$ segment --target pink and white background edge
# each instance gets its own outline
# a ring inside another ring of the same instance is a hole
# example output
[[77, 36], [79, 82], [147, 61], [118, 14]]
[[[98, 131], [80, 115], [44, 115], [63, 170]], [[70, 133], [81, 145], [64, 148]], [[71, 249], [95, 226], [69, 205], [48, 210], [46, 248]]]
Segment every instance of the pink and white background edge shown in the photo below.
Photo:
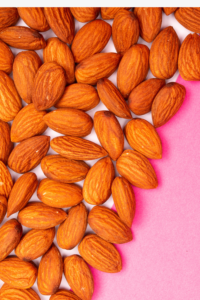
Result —
[[[94, 276], [95, 290], [93, 300], [133, 300], [200, 300], [199, 272], [200, 268], [200, 204], [200, 146], [200, 82], [185, 82], [177, 72], [168, 82], [175, 81], [184, 85], [187, 92], [185, 100], [179, 112], [166, 124], [158, 130], [163, 146], [163, 159], [151, 161], [158, 175], [159, 187], [154, 190], [145, 190], [134, 188], [136, 199], [136, 213], [132, 228], [134, 237], [132, 242], [117, 246], [123, 261], [123, 270], [116, 274], [109, 274], [98, 271], [92, 268], [92, 272]], [[182, 42], [190, 32], [179, 24], [173, 15], [167, 16], [163, 13], [162, 29], [168, 26], [173, 26]], [[78, 253], [77, 247], [70, 251], [60, 249], [63, 257]], [[107, 109], [101, 102], [96, 108], [87, 113], [93, 117], [95, 111]], [[116, 52], [111, 39], [103, 52]], [[44, 176], [39, 165], [34, 171], [40, 181]], [[99, 143], [94, 131], [86, 138], [95, 142]], [[45, 134], [54, 137], [60, 135], [48, 128]], [[55, 35], [50, 29], [48, 32], [42, 33], [46, 39]], [[112, 197], [104, 205], [114, 209]], [[61, 288], [70, 289], [63, 276]], [[150, 113], [140, 117], [152, 122]], [[76, 31], [85, 24], [76, 21]], [[15, 182], [20, 175], [10, 171]], [[118, 118], [123, 128], [128, 121]], [[110, 78], [116, 85], [116, 72]], [[27, 26], [21, 19], [17, 25]], [[49, 299], [49, 296], [43, 296], [39, 294], [42, 300]], [[138, 42], [151, 46], [140, 38]], [[15, 55], [22, 50], [12, 49]], [[91, 166], [97, 161], [88, 161], [87, 163]], [[37, 200], [36, 192], [30, 200]], [[153, 77], [150, 70], [146, 79]], [[125, 140], [125, 149], [131, 148]], [[32, 287], [38, 292], [37, 283]], [[42, 49], [36, 52], [42, 57]], [[17, 218], [17, 213], [9, 218]], [[35, 264], [39, 264], [40, 259], [36, 259]], [[30, 229], [24, 227], [24, 233]], [[87, 232], [92, 232], [88, 225]], [[51, 148], [49, 154], [55, 153]], [[53, 243], [57, 244], [56, 237]], [[3, 283], [0, 279], [0, 288]], [[89, 209], [92, 206], [86, 204]], [[108, 21], [111, 25], [113, 21]], [[6, 217], [2, 224], [6, 222]]]

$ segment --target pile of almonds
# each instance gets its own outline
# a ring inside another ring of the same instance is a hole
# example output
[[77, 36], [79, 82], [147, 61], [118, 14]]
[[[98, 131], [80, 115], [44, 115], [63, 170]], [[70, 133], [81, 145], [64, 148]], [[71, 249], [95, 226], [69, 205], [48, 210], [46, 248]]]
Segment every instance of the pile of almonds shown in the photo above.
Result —
[[[163, 8], [166, 15], [174, 13], [178, 22], [195, 33], [187, 36], [181, 46], [178, 36], [172, 26], [161, 30], [162, 16], [162, 8], [93, 8], [47, 8], [0, 8], [0, 224], [7, 211], [7, 218], [18, 211], [18, 220], [12, 219], [4, 223], [0, 230], [0, 279], [5, 283], [0, 290], [0, 300], [16, 299], [35, 300], [40, 299], [36, 292], [31, 288], [37, 279], [38, 289], [42, 295], [51, 295], [50, 300], [92, 300], [94, 286], [92, 274], [88, 265], [104, 272], [119, 272], [122, 268], [121, 256], [113, 244], [127, 243], [132, 240], [131, 227], [135, 212], [135, 199], [132, 185], [145, 189], [155, 189], [158, 184], [155, 172], [149, 159], [162, 159], [162, 144], [156, 129], [169, 121], [180, 108], [185, 97], [185, 88], [180, 84], [173, 82], [165, 84], [165, 80], [171, 78], [178, 69], [184, 80], [200, 80], [200, 38], [197, 34], [200, 30], [200, 8]], [[71, 255], [63, 259], [58, 248], [53, 243], [57, 224], [57, 243], [60, 248], [70, 250], [79, 244], [78, 248], [80, 255]], [[95, 112], [94, 120], [85, 112], [99, 105], [100, 99], [108, 110]], [[111, 37], [118, 53], [101, 53]], [[40, 164], [46, 179], [40, 180], [39, 187], [36, 174], [30, 171]], [[153, 125], [141, 118], [132, 118], [132, 112], [136, 115], [142, 115], [152, 111]], [[90, 134], [93, 126], [101, 146], [83, 138]], [[63, 272], [73, 292], [59, 289]], [[117, 213], [102, 205], [108, 200], [112, 193]], [[63, 135], [56, 137], [50, 141], [50, 137], [43, 134], [48, 127]], [[41, 33], [51, 28], [56, 36], [45, 41]], [[14, 171], [23, 175], [14, 183], [7, 166]], [[75, 34], [74, 18], [80, 22], [88, 22]], [[137, 43], [139, 36], [147, 42], [153, 42], [150, 51], [147, 46]], [[117, 70], [117, 87], [107, 78]], [[129, 123], [122, 129], [117, 117], [127, 119]], [[14, 57], [9, 46], [24, 50]], [[14, 26], [20, 17], [29, 27]], [[88, 214], [82, 199], [94, 206]], [[36, 190], [40, 201], [28, 202]], [[133, 150], [124, 150], [124, 135], [127, 140]], [[83, 161], [99, 159], [91, 168]], [[95, 234], [84, 235], [88, 223]], [[145, 80], [149, 67], [155, 78]], [[43, 62], [34, 50], [43, 49]], [[31, 229], [22, 238], [22, 225]], [[42, 256], [38, 269], [32, 261]], [[50, 146], [59, 155], [47, 155]], [[112, 160], [116, 162], [116, 168], [121, 177], [115, 177], [115, 169]], [[84, 179], [83, 188], [74, 184]], [[114, 19], [112, 28], [105, 20]], [[15, 249], [16, 256], [7, 256]], [[22, 109], [22, 98], [27, 104]], [[13, 71], [13, 81], [9, 75]], [[11, 128], [7, 122], [13, 121]], [[100, 13], [102, 18], [96, 20]], [[13, 143], [18, 143], [14, 148]]]

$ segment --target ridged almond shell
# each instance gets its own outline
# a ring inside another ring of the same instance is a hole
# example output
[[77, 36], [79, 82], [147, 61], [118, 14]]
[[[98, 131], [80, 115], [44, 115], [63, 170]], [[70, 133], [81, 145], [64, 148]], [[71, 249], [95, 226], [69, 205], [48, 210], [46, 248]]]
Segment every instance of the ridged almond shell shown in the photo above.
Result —
[[96, 19], [98, 16], [100, 12], [100, 7], [70, 7], [71, 12], [75, 19], [79, 21], [79, 22], [83, 22], [83, 23], [91, 21]]
[[66, 290], [62, 289], [59, 289], [58, 292], [57, 292], [53, 295], [51, 296], [49, 300], [81, 300], [80, 298], [71, 291]]
[[7, 208], [7, 200], [4, 196], [0, 196], [0, 224], [1, 224], [6, 214]]
[[199, 33], [200, 31], [200, 7], [181, 7], [176, 10], [175, 15], [176, 20], [183, 26], [189, 30], [194, 32]]
[[108, 20], [113, 19], [114, 19], [115, 15], [120, 11], [124, 9], [127, 10], [131, 9], [129, 8], [131, 7], [101, 7], [101, 15], [102, 19]]
[[46, 31], [50, 29], [49, 25], [44, 14], [44, 9], [41, 7], [18, 7], [18, 11], [19, 15], [24, 22], [31, 28], [36, 30], [42, 32]]
[[163, 7], [163, 10], [164, 12], [167, 16], [171, 14], [177, 10], [177, 7]]
[[17, 8], [13, 7], [1, 7], [0, 10], [0, 30], [2, 30], [2, 29], [10, 26], [15, 24], [18, 21], [19, 17], [18, 11]]
[[11, 50], [4, 42], [0, 40], [0, 70], [5, 72], [5, 73], [9, 74], [11, 73], [13, 68], [14, 56]]
[[10, 133], [10, 128], [9, 124], [5, 122], [0, 120], [0, 161], [2, 161], [6, 166], [8, 158], [13, 148], [13, 143], [11, 142]]
[[0, 296], [1, 300], [11, 300], [15, 299], [32, 300], [40, 300], [40, 298], [36, 292], [32, 289], [27, 289], [25, 290], [21, 289], [17, 289], [12, 287], [7, 284], [4, 284], [0, 290]]
[[13, 186], [13, 183], [12, 178], [8, 169], [2, 161], [0, 161], [0, 192], [0, 196], [4, 196], [8, 199], [9, 196]]

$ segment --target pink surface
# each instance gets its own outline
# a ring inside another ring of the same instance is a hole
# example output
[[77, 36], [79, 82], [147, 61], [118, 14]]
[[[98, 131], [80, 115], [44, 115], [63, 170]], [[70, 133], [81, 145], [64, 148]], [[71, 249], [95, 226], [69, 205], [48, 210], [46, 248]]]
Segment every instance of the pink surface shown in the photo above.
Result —
[[106, 299], [115, 300], [200, 300], [200, 294], [200, 98], [200, 82], [184, 82], [180, 76], [177, 81], [186, 86], [187, 94], [184, 103], [178, 113], [164, 126], [157, 130], [163, 143], [163, 159], [159, 161], [151, 161], [157, 173], [159, 181], [159, 187], [155, 190], [145, 190], [134, 188], [137, 204], [136, 216], [132, 228], [134, 235], [134, 240], [127, 244], [117, 246], [123, 258], [123, 270], [117, 274], [108, 274], [92, 269], [94, 275], [95, 285], [94, 300]]

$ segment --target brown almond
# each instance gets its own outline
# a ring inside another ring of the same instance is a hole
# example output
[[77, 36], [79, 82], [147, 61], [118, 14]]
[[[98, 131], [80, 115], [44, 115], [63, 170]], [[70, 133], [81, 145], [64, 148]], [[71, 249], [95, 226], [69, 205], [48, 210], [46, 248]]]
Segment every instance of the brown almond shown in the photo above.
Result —
[[102, 19], [108, 20], [113, 19], [114, 19], [115, 15], [120, 11], [124, 9], [127, 10], [131, 9], [129, 8], [131, 7], [101, 7], [101, 15]]
[[0, 196], [0, 224], [1, 224], [6, 214], [7, 208], [7, 200], [4, 196]]
[[177, 7], [163, 7], [163, 10], [164, 12], [167, 16], [171, 14], [177, 10]]
[[200, 31], [200, 7], [181, 7], [176, 10], [175, 15], [176, 20], [183, 26], [189, 30], [194, 32], [199, 33]]
[[19, 15], [24, 22], [31, 28], [36, 30], [42, 32], [49, 30], [50, 28], [44, 14], [44, 9], [41, 7], [18, 7], [18, 11]]
[[5, 72], [5, 73], [9, 74], [11, 73], [13, 68], [14, 56], [11, 50], [4, 42], [0, 40], [0, 70]]
[[13, 7], [1, 7], [0, 10], [0, 30], [1, 30], [12, 25], [16, 24], [19, 18], [19, 16], [17, 8]]
[[4, 197], [8, 198], [12, 189], [13, 185], [13, 183], [12, 178], [8, 169], [2, 161], [0, 161], [0, 183], [1, 181], [0, 188], [0, 196], [4, 196]]
[[10, 128], [9, 124], [5, 122], [0, 120], [0, 161], [1, 161], [6, 165], [7, 165], [7, 161], [11, 151], [12, 151], [13, 147], [13, 143], [11, 142], [10, 133]]
[[100, 12], [100, 7], [70, 7], [71, 12], [75, 19], [79, 21], [79, 22], [83, 22], [83, 23], [91, 21], [96, 19], [98, 16]]
[[58, 292], [57, 292], [53, 295], [51, 296], [49, 300], [81, 300], [80, 298], [71, 291], [66, 290], [62, 289], [59, 289]]
[[40, 298], [36, 292], [32, 289], [27, 289], [25, 290], [21, 289], [17, 289], [12, 287], [7, 284], [4, 284], [0, 290], [0, 296], [2, 300], [11, 300], [13, 297], [14, 295], [15, 299], [32, 300], [40, 300]]

